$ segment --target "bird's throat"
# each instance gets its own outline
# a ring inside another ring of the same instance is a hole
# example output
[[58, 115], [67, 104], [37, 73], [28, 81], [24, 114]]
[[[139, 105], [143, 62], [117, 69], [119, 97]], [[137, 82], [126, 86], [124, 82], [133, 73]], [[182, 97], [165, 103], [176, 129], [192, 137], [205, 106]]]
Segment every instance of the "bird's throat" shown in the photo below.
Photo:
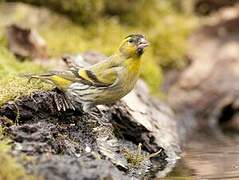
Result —
[[125, 66], [128, 70], [129, 72], [138, 74], [140, 70], [141, 61], [139, 57], [138, 58], [134, 57], [136, 58], [130, 58], [125, 61]]

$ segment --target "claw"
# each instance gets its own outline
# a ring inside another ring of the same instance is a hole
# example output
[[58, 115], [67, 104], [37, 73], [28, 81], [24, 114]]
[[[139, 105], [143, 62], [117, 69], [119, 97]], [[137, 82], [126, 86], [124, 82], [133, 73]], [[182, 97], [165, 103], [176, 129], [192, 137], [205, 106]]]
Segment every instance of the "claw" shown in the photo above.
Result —
[[72, 101], [64, 94], [65, 93], [61, 91], [57, 92], [61, 94], [61, 98], [57, 97], [57, 93], [56, 95], [55, 93], [53, 98], [56, 105], [58, 111], [62, 111], [60, 110], [67, 111], [65, 110], [70, 109], [75, 110], [75, 108]]

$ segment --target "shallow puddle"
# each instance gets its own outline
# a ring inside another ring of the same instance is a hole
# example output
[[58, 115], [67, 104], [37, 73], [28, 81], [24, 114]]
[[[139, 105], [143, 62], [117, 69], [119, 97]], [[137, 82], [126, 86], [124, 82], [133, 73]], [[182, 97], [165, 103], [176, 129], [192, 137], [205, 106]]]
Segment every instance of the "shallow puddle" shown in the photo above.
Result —
[[210, 133], [202, 132], [198, 132], [191, 137], [185, 145], [185, 148], [181, 159], [178, 163], [174, 170], [166, 179], [206, 179], [204, 180], [211, 179], [239, 179], [239, 134], [228, 135], [224, 135], [219, 132], [208, 132]]

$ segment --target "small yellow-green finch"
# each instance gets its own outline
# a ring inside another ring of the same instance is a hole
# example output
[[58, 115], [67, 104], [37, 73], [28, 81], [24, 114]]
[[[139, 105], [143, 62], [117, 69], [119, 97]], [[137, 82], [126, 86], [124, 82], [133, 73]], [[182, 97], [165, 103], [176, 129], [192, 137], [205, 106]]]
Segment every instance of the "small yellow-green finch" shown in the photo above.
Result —
[[82, 109], [86, 112], [91, 108], [96, 105], [105, 104], [109, 104], [114, 102], [120, 99], [127, 94], [132, 90], [139, 76], [140, 70], [141, 61], [141, 57], [143, 53], [145, 48], [149, 45], [147, 41], [143, 35], [139, 34], [133, 34], [126, 37], [123, 41], [116, 53], [105, 60], [94, 65], [88, 67], [71, 69], [67, 71], [53, 72], [48, 74], [31, 76], [31, 78], [36, 78], [44, 80], [53, 84], [60, 90], [65, 94], [66, 100], [64, 100], [65, 104], [64, 110], [70, 108], [74, 108], [74, 102], [82, 104]]

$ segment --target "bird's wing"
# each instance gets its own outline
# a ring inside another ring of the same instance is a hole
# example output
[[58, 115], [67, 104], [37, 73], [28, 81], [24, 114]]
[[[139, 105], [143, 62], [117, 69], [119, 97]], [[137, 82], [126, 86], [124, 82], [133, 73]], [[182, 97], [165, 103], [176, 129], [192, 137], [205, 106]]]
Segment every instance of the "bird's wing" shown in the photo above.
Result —
[[60, 88], [64, 88], [70, 85], [71, 83], [76, 82], [87, 85], [99, 87], [107, 87], [113, 84], [117, 80], [118, 72], [119, 72], [118, 67], [110, 67], [106, 68], [101, 65], [101, 67], [97, 67], [86, 69], [73, 69], [69, 71], [55, 72], [43, 75], [34, 76], [35, 78], [44, 79], [48, 80], [59, 87]]
[[89, 85], [101, 87], [107, 87], [113, 84], [117, 81], [118, 77], [118, 72], [120, 72], [120, 68], [121, 68], [119, 60], [119, 57], [115, 56], [111, 56], [104, 61], [102, 63], [102, 61], [96, 64], [89, 67], [83, 68], [81, 68], [77, 70], [76, 69], [72, 70], [72, 71], [77, 78], [84, 83]]
[[117, 79], [120, 66], [113, 62], [115, 61], [107, 60], [99, 63], [89, 67], [83, 68], [75, 68], [68, 71], [61, 71], [51, 72], [47, 74], [41, 75], [35, 75], [30, 77], [32, 78], [36, 78], [40, 79], [45, 80], [54, 84], [58, 87], [62, 89], [64, 89], [74, 82], [82, 83], [82, 84], [99, 87], [107, 87], [115, 83]]
[[94, 86], [106, 87], [112, 85], [117, 79], [117, 73], [118, 75], [117, 67], [104, 67], [104, 65], [99, 65], [101, 66], [97, 66], [87, 69], [81, 69], [74, 73], [78, 78], [82, 80], [86, 83], [91, 85]]

